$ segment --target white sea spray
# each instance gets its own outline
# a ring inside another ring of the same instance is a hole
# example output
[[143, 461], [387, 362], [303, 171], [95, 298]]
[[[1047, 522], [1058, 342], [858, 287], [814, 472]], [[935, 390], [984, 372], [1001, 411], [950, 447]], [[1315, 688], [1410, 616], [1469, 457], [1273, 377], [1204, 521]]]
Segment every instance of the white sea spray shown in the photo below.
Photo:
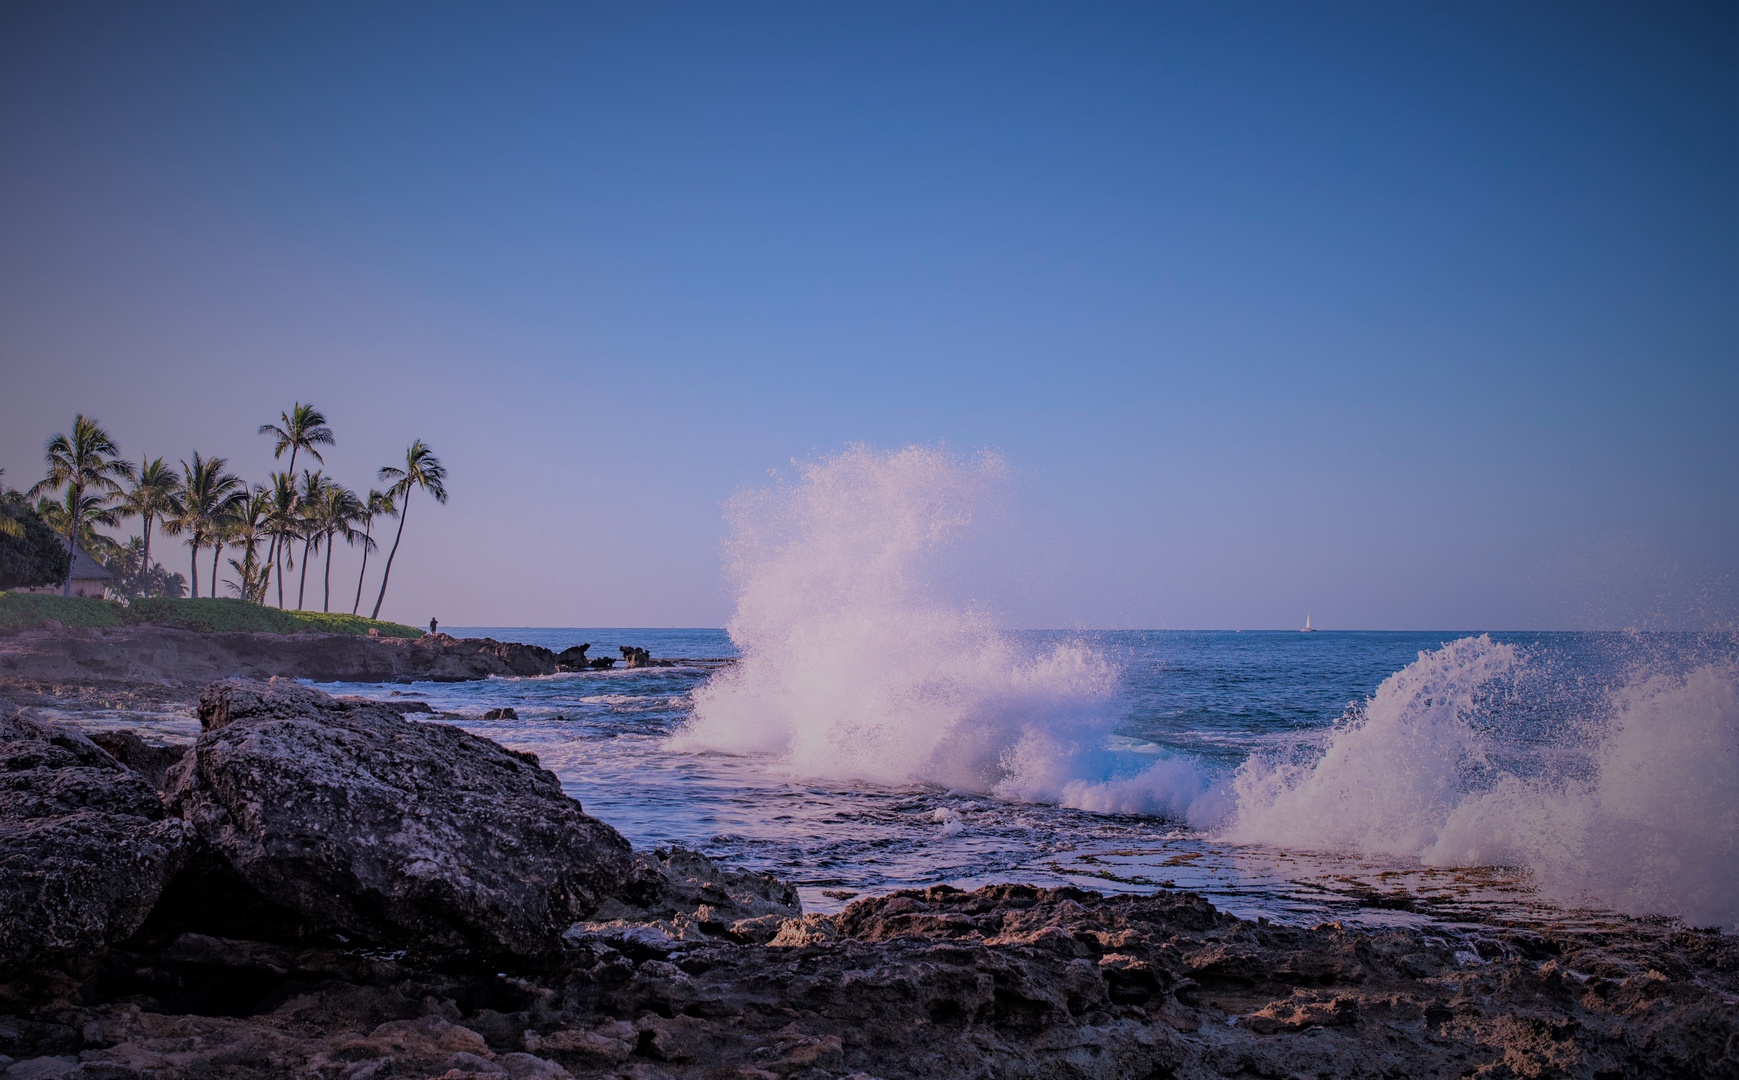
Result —
[[942, 600], [927, 578], [933, 554], [961, 536], [1002, 485], [1007, 469], [994, 455], [967, 459], [934, 448], [910, 447], [890, 453], [859, 446], [802, 467], [795, 482], [745, 494], [729, 507], [728, 561], [739, 604], [727, 628], [742, 655], [739, 663], [696, 691], [693, 718], [669, 745], [675, 750], [770, 754], [795, 776], [863, 779], [887, 784], [928, 783], [1024, 801], [1060, 803], [1081, 808], [1185, 817], [1210, 785], [1191, 761], [1163, 757], [1138, 777], [1115, 777], [1116, 759], [1104, 747], [1116, 717], [1113, 702], [1120, 672], [1097, 651], [1074, 641], [1035, 655], [1018, 647], [985, 613]]
[[1695, 924], [1739, 929], [1739, 665], [1727, 658], [1672, 672], [1640, 672], [1613, 693], [1605, 715], [1584, 717], [1577, 727], [1590, 747], [1586, 775], [1565, 777], [1546, 771], [1515, 772], [1497, 765], [1502, 734], [1481, 699], [1490, 684], [1513, 677], [1528, 660], [1515, 648], [1481, 635], [1428, 652], [1384, 681], [1361, 710], [1335, 729], [1317, 759], [1303, 763], [1251, 757], [1234, 776], [1236, 808], [1217, 834], [1228, 841], [1365, 855], [1412, 857], [1429, 866], [1511, 865], [1528, 868], [1541, 894], [1563, 903], [1588, 903], [1634, 914], [1676, 914]]

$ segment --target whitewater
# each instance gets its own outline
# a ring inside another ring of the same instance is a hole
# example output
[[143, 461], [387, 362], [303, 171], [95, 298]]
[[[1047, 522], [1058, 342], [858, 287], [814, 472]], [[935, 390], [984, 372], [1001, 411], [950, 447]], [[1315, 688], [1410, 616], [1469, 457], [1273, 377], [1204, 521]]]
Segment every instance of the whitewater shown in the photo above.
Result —
[[[1739, 929], [1739, 648], [1731, 634], [1278, 633], [1042, 632], [1004, 629], [990, 609], [956, 600], [947, 588], [951, 562], [1003, 493], [1008, 471], [999, 459], [915, 447], [889, 453], [855, 446], [730, 503], [726, 562], [738, 606], [725, 631], [459, 629], [548, 646], [637, 644], [679, 662], [670, 667], [458, 685], [334, 686], [343, 692], [420, 697], [482, 734], [538, 755], [585, 805], [640, 845], [676, 842], [794, 880], [810, 908], [830, 910], [862, 892], [911, 885], [1019, 880], [1131, 891], [1170, 885], [1201, 890], [1232, 913], [1288, 921], [1409, 921], [1477, 910], [1617, 913]], [[504, 704], [518, 713], [511, 721], [474, 718]]]

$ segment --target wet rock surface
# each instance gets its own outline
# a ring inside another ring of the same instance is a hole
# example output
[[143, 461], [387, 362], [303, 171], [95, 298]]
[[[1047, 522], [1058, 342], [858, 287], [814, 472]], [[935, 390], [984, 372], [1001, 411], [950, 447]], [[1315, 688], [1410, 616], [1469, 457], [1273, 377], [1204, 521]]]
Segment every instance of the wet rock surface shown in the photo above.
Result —
[[[789, 885], [676, 849], [629, 853], [525, 755], [375, 703], [339, 700], [296, 685], [224, 682], [203, 693], [199, 744], [165, 771], [170, 817], [147, 775], [170, 749], [117, 737], [113, 750], [0, 707], [0, 843], [35, 823], [107, 815], [93, 842], [25, 853], [59, 860], [61, 891], [7, 892], [5, 947], [19, 960], [0, 974], [0, 1076], [108, 1078], [737, 1078], [1562, 1077], [1739, 1077], [1739, 938], [1669, 923], [1628, 921], [1596, 927], [1474, 925], [1453, 941], [1440, 929], [1290, 928], [1235, 919], [1188, 892], [1106, 897], [1084, 890], [1002, 885], [966, 892], [941, 886], [861, 899], [837, 915], [803, 914]], [[143, 828], [182, 832], [181, 846], [143, 878], [121, 857]], [[12, 918], [28, 902], [50, 918]]]

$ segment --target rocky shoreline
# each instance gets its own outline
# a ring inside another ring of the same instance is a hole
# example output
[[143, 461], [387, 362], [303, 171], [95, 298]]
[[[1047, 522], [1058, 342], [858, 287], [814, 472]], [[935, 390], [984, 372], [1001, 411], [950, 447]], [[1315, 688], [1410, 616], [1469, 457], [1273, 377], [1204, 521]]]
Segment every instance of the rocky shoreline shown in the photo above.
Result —
[[[190, 749], [163, 747], [123, 732], [83, 733], [15, 700], [0, 705], [0, 1077], [656, 1078], [1398, 1076], [1739, 1076], [1739, 938], [1662, 922], [1634, 922], [1602, 931], [1491, 926], [1469, 953], [1424, 930], [1281, 926], [1235, 919], [1188, 892], [1106, 897], [1082, 890], [1003, 885], [967, 892], [941, 887], [861, 899], [836, 915], [803, 914], [790, 886], [679, 850], [640, 852], [568, 796], [534, 757], [376, 702], [335, 698], [287, 681], [218, 680], [198, 691], [199, 739]], [[487, 647], [428, 642], [435, 664], [512, 663]], [[44, 679], [64, 691], [77, 673], [98, 666], [80, 657]], [[152, 667], [126, 650], [110, 671]], [[15, 667], [0, 694], [20, 697]]]
[[47, 683], [108, 683], [198, 687], [218, 679], [236, 677], [263, 679], [282, 676], [325, 682], [460, 681], [500, 676], [538, 676], [591, 668], [583, 648], [559, 653], [534, 645], [431, 634], [411, 639], [328, 633], [204, 633], [171, 627], [146, 626], [25, 630], [0, 636], [0, 679], [29, 679]]

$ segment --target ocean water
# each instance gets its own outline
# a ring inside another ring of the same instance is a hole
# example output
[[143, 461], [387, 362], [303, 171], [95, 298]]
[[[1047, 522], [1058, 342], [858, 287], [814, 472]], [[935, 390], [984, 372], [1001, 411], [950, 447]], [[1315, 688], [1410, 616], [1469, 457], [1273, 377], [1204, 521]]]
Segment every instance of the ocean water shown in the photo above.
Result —
[[[416, 694], [481, 734], [538, 754], [585, 806], [642, 846], [673, 842], [792, 880], [811, 909], [829, 910], [864, 892], [935, 883], [1066, 882], [1110, 890], [1191, 887], [1235, 914], [1292, 922], [1603, 918], [1611, 912], [1739, 929], [1739, 645], [1734, 635], [1275, 632], [1271, 634], [1011, 631], [995, 614], [996, 583], [974, 578], [974, 525], [994, 516], [1008, 471], [997, 458], [915, 446], [890, 452], [855, 446], [728, 502], [725, 566], [737, 609], [723, 630], [451, 628], [558, 648], [589, 641], [596, 655], [635, 644], [674, 666], [466, 684], [332, 687], [361, 695]], [[471, 719], [502, 705], [518, 711], [512, 722]]]
[[[1739, 704], [1731, 639], [1666, 635], [1283, 632], [999, 632], [1004, 682], [986, 690], [976, 662], [934, 684], [879, 665], [844, 678], [869, 705], [803, 714], [806, 674], [825, 708], [842, 673], [794, 671], [767, 687], [724, 630], [466, 628], [451, 632], [562, 648], [589, 641], [596, 656], [637, 644], [674, 666], [456, 684], [326, 684], [330, 691], [425, 700], [479, 734], [538, 754], [574, 797], [641, 847], [673, 842], [794, 881], [809, 910], [836, 910], [856, 894], [931, 883], [1065, 882], [1110, 892], [1193, 887], [1234, 913], [1296, 923], [1595, 917], [1602, 911], [1681, 916], [1698, 925], [1735, 926]], [[804, 729], [788, 740], [761, 714], [742, 727], [734, 710], [777, 710], [781, 696]], [[518, 720], [482, 721], [479, 715], [511, 705]]]

